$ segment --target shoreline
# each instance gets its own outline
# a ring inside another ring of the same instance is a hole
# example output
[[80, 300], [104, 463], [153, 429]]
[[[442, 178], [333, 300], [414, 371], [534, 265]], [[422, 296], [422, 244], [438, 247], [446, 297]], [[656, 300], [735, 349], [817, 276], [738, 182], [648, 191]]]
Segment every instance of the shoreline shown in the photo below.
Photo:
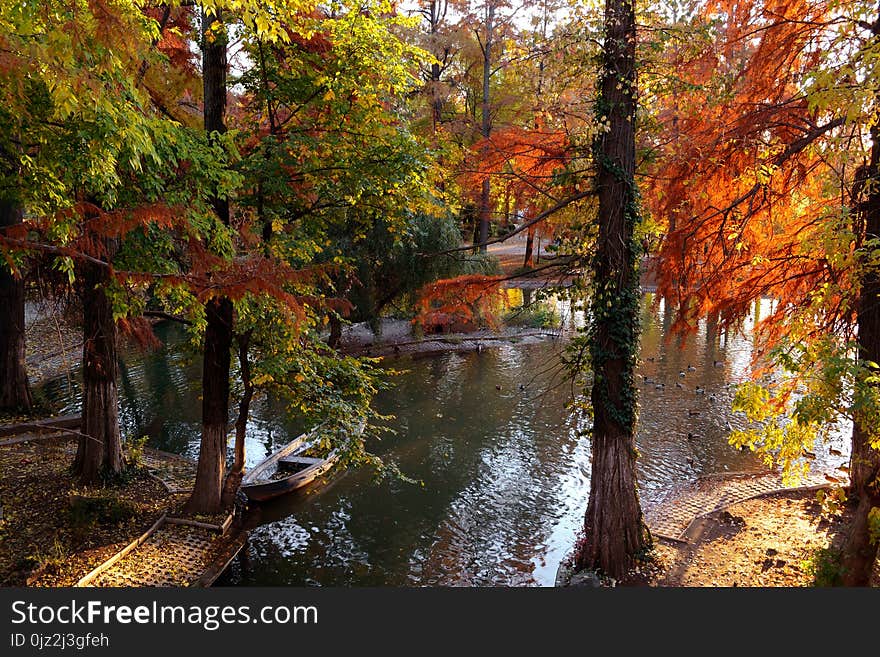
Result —
[[341, 353], [354, 356], [366, 356], [370, 357], [433, 354], [449, 352], [479, 351], [508, 344], [534, 344], [550, 340], [558, 340], [568, 335], [568, 329], [536, 328], [509, 326], [496, 330], [482, 329], [471, 332], [454, 332], [428, 335], [421, 337], [413, 334], [409, 320], [384, 318], [381, 322], [381, 329], [378, 335], [374, 334], [365, 322], [345, 327], [338, 347]]

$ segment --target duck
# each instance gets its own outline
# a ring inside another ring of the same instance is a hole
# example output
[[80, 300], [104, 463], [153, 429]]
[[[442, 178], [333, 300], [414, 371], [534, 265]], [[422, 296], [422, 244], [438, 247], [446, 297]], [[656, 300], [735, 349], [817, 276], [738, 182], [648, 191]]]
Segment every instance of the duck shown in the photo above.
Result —
[[713, 362], [713, 366], [716, 367], [723, 367], [724, 364], [723, 361], [715, 360]]
[[643, 377], [644, 383], [648, 384], [653, 383], [653, 381], [650, 377], [643, 375]]
[[682, 383], [678, 382], [675, 383], [677, 384], [675, 384], [677, 388], [682, 389], [685, 387]]
[[520, 383], [519, 386], [519, 390], [523, 391], [523, 390], [527, 389], [526, 388], [525, 384]]
[[685, 377], [686, 375], [685, 371], [680, 371], [679, 373], [679, 377]]
[[701, 394], [705, 394], [705, 389], [699, 386], [698, 385], [695, 389], [695, 393], [699, 395]]
[[654, 388], [660, 390], [665, 388], [665, 385], [662, 383], [657, 383]]
[[500, 391], [501, 389], [502, 391], [502, 387], [501, 385], [497, 385], [496, 384], [495, 389]]
[[697, 439], [698, 437], [697, 435], [690, 432], [686, 435], [687, 440], [691, 441]]
[[689, 416], [696, 416], [700, 414], [700, 411], [696, 410], [689, 410], [688, 413]]
[[692, 372], [696, 371], [696, 367], [690, 364], [688, 364], [687, 369], [687, 371]]

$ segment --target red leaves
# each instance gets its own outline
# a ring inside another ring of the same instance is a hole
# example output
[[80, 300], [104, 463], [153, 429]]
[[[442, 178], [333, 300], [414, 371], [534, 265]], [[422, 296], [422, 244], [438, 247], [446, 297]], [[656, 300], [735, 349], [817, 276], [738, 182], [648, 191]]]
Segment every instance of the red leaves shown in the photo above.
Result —
[[450, 332], [467, 332], [483, 326], [494, 328], [498, 325], [497, 311], [507, 301], [500, 284], [500, 278], [475, 274], [440, 280], [423, 287], [419, 294], [416, 317], [412, 320], [414, 324], [420, 324], [425, 333]]
[[[767, 296], [778, 299], [777, 314], [807, 303], [821, 284], [832, 281], [839, 287], [846, 272], [834, 272], [823, 257], [831, 219], [840, 208], [840, 195], [830, 195], [825, 181], [834, 179], [833, 166], [815, 146], [834, 134], [841, 124], [816, 116], [802, 90], [814, 64], [823, 31], [828, 28], [826, 3], [785, 0], [757, 5], [720, 1], [710, 4], [708, 10], [727, 15], [718, 39], [690, 60], [678, 59], [675, 67], [683, 80], [694, 85], [665, 99], [666, 107], [659, 111], [664, 133], [657, 138], [656, 169], [645, 181], [642, 196], [654, 215], [670, 223], [661, 248], [658, 276], [659, 293], [679, 307], [682, 327], [693, 328], [700, 317], [716, 313], [724, 324], [746, 316], [755, 300]], [[837, 321], [836, 311], [846, 312], [839, 301], [828, 298], [829, 321]], [[763, 327], [778, 332], [786, 330], [786, 322], [764, 322]]]
[[117, 319], [117, 326], [121, 335], [131, 339], [132, 341], [144, 350], [158, 348], [162, 346], [162, 342], [155, 334], [151, 323], [145, 317], [133, 317]]
[[495, 131], [490, 138], [479, 142], [472, 147], [471, 170], [462, 180], [463, 187], [476, 193], [483, 181], [488, 177], [506, 177], [509, 190], [521, 197], [541, 196], [541, 191], [548, 187], [555, 172], [565, 167], [570, 156], [568, 138], [563, 132], [546, 130], [538, 126], [531, 130], [515, 127]]

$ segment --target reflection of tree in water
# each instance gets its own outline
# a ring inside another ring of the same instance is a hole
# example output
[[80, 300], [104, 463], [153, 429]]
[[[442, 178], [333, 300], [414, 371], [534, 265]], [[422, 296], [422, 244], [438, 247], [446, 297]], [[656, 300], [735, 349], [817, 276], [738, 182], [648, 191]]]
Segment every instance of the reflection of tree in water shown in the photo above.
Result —
[[[313, 583], [333, 585], [457, 583], [528, 584], [547, 577], [548, 568], [535, 568], [534, 561], [570, 546], [589, 476], [589, 442], [580, 436], [589, 418], [571, 414], [564, 406], [572, 389], [555, 378], [560, 340], [543, 343], [386, 361], [387, 367], [403, 371], [375, 401], [377, 411], [398, 416], [390, 422], [399, 434], [385, 436], [370, 448], [425, 486], [388, 479], [376, 485], [368, 468], [341, 473], [301, 494], [290, 495], [264, 510], [253, 541], [251, 579], [233, 582], [299, 585]], [[661, 493], [674, 483], [691, 481], [703, 473], [754, 469], [755, 459], [751, 453], [740, 453], [726, 445], [726, 421], [734, 423], [725, 378], [737, 374], [753, 348], [750, 337], [732, 333], [726, 346], [703, 325], [682, 344], [664, 339], [670, 314], [647, 298], [643, 307], [642, 361], [639, 368], [642, 427], [638, 437], [640, 483], [645, 494]], [[164, 348], [150, 354], [126, 353], [120, 385], [127, 418], [143, 428], [161, 449], [194, 456], [199, 438], [198, 362], [189, 362], [183, 333], [168, 327]], [[285, 401], [263, 396], [254, 402], [248, 437], [249, 457], [258, 460], [305, 429], [286, 417]], [[75, 406], [80, 391], [63, 380], [53, 382], [56, 398]], [[642, 376], [667, 383], [661, 391], [643, 383]], [[725, 367], [713, 367], [713, 359], [724, 361]], [[694, 393], [697, 385], [706, 389], [704, 396]]]

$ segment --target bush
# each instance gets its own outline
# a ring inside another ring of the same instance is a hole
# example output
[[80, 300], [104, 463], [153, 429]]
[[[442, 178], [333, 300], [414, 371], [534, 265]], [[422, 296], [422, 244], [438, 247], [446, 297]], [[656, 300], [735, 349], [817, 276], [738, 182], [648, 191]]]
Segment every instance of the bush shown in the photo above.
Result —
[[120, 499], [109, 491], [99, 491], [101, 492], [87, 494], [73, 493], [69, 497], [67, 510], [69, 523], [72, 528], [80, 530], [87, 530], [97, 524], [115, 524], [128, 519], [136, 515], [137, 510], [133, 503]]
[[828, 548], [822, 548], [814, 551], [811, 557], [803, 562], [803, 567], [806, 573], [810, 575], [813, 579], [813, 585], [817, 587], [839, 586], [842, 582], [841, 554], [839, 550]]
[[560, 319], [554, 308], [545, 304], [535, 303], [528, 306], [512, 309], [502, 317], [503, 321], [507, 326], [514, 326], [526, 328], [558, 328], [560, 325]]

